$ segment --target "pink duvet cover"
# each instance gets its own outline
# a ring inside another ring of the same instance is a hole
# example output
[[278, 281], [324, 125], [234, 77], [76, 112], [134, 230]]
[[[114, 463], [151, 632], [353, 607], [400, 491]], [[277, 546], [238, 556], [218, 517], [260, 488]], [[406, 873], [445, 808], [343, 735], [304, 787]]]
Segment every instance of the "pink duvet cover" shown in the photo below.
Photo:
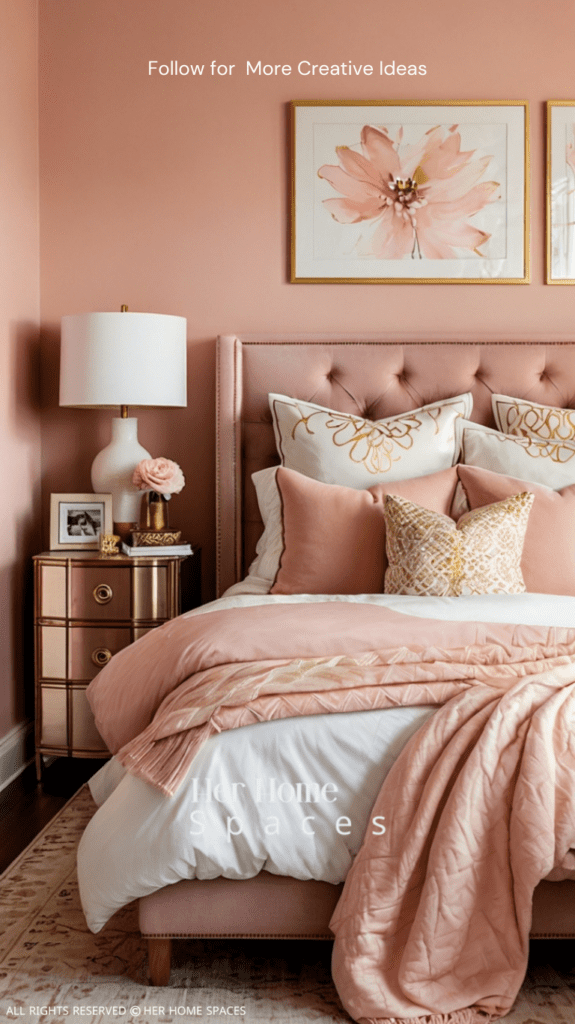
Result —
[[118, 654], [87, 690], [102, 737], [128, 769], [169, 794], [177, 790], [201, 744], [213, 733], [262, 720], [410, 704], [443, 705], [408, 743], [383, 785], [372, 814], [386, 817], [385, 835], [367, 833], [331, 923], [335, 936], [333, 973], [343, 1004], [355, 1020], [369, 1022], [424, 1021], [428, 1024], [484, 1024], [507, 1013], [526, 971], [532, 890], [554, 868], [573, 870], [575, 838], [575, 629], [438, 621], [407, 616], [377, 605], [320, 603], [240, 608], [179, 617]]

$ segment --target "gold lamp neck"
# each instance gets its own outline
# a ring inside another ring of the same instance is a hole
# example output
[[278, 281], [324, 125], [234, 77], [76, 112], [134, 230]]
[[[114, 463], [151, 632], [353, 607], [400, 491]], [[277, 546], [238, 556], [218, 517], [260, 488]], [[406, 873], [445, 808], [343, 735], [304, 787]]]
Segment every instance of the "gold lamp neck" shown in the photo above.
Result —
[[[125, 419], [129, 417], [129, 410], [127, 405], [121, 405], [121, 418]], [[129, 307], [125, 304], [121, 304], [121, 312], [127, 312]]]

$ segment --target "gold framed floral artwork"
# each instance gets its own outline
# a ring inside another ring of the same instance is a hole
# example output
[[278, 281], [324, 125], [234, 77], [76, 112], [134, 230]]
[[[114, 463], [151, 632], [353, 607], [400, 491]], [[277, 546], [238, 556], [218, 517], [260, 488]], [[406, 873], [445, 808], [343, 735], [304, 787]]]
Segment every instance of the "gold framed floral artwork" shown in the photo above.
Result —
[[528, 103], [521, 101], [349, 101], [292, 101], [291, 283], [529, 283], [529, 130]]
[[547, 103], [547, 144], [546, 205], [547, 213], [546, 252], [547, 284], [575, 284], [575, 101], [564, 101], [554, 100]]

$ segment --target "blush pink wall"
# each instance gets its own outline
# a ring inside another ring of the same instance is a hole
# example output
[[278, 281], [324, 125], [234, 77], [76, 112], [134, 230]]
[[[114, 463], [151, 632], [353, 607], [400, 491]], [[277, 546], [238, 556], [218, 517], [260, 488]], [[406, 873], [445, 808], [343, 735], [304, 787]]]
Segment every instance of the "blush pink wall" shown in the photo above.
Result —
[[[133, 310], [174, 313], [188, 317], [189, 359], [189, 406], [187, 411], [149, 411], [141, 415], [140, 439], [154, 453], [180, 461], [190, 485], [173, 503], [173, 514], [192, 540], [204, 544], [207, 596], [212, 593], [214, 518], [214, 338], [223, 331], [473, 330], [490, 332], [571, 331], [575, 290], [544, 286], [544, 100], [574, 97], [573, 50], [575, 7], [571, 0], [485, 0], [480, 4], [435, 0], [405, 7], [380, 0], [294, 0], [281, 4], [262, 0], [195, 2], [187, 0], [63, 0], [40, 3], [41, 268], [44, 384], [43, 438], [44, 508], [50, 490], [89, 490], [89, 463], [109, 434], [109, 414], [57, 408], [59, 322], [61, 315], [92, 310], [117, 310], [124, 301]], [[528, 99], [531, 105], [532, 219], [532, 284], [528, 286], [418, 285], [291, 285], [287, 283], [288, 217], [287, 103], [292, 99]], [[402, 62], [427, 65], [427, 76], [414, 78], [361, 78], [245, 77], [246, 60], [270, 63]], [[209, 64], [213, 61], [237, 65], [233, 78], [148, 77], [148, 61]]]
[[0, 738], [17, 722], [32, 711], [30, 583], [30, 556], [38, 548], [40, 533], [40, 415], [38, 390], [39, 362], [39, 244], [38, 223], [37, 0], [3, 0], [0, 9], [0, 148], [2, 168], [0, 175], [0, 464], [2, 468], [0, 548]]

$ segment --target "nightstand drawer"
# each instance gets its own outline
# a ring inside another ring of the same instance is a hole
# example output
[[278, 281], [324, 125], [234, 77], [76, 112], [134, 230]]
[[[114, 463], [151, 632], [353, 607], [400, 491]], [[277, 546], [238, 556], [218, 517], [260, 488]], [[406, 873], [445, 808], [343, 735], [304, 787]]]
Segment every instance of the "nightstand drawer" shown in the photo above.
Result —
[[82, 626], [71, 626], [69, 634], [69, 678], [75, 680], [93, 679], [97, 674], [108, 662], [114, 654], [131, 643], [132, 639], [132, 633], [130, 627]]
[[125, 571], [125, 567], [113, 567], [102, 562], [102, 566], [92, 566], [72, 565], [70, 576], [70, 614], [72, 619], [83, 620], [105, 619], [110, 620], [131, 620], [131, 582], [130, 573]]
[[79, 680], [92, 679], [107, 663], [116, 652], [129, 645], [133, 640], [148, 630], [142, 630], [133, 638], [131, 627], [85, 626], [73, 626], [41, 625], [39, 629], [39, 674], [41, 679], [68, 680]]
[[87, 699], [85, 686], [58, 687], [42, 684], [41, 689], [40, 714], [41, 723], [40, 740], [43, 746], [50, 748], [59, 748], [64, 750], [73, 747], [77, 753], [86, 754], [107, 752], [106, 746], [95, 725], [93, 715]]
[[67, 629], [65, 625], [39, 625], [38, 630], [38, 650], [37, 654], [39, 677], [45, 679], [56, 679], [64, 681], [67, 677]]
[[53, 755], [102, 759], [110, 754], [97, 730], [86, 696], [87, 687], [114, 655], [161, 624], [176, 617], [181, 612], [182, 568], [184, 563], [184, 611], [201, 603], [201, 554], [198, 548], [191, 557], [184, 559], [174, 555], [144, 556], [115, 555], [107, 559], [94, 550], [59, 550], [34, 556], [35, 574], [35, 634], [36, 776], [41, 781], [43, 755]]
[[170, 588], [169, 567], [165, 565], [144, 565], [138, 564], [133, 567], [133, 616], [135, 620], [165, 620], [178, 614], [179, 608], [175, 596], [170, 602]]
[[67, 615], [66, 596], [66, 582], [67, 572], [66, 565], [60, 565], [40, 564], [38, 574], [38, 606], [37, 613], [40, 618], [58, 618], [65, 619]]
[[40, 740], [42, 744], [48, 747], [55, 747], [66, 748], [68, 744], [67, 711], [67, 691], [64, 686], [56, 687], [48, 686], [43, 684], [40, 689], [40, 717], [41, 725]]

